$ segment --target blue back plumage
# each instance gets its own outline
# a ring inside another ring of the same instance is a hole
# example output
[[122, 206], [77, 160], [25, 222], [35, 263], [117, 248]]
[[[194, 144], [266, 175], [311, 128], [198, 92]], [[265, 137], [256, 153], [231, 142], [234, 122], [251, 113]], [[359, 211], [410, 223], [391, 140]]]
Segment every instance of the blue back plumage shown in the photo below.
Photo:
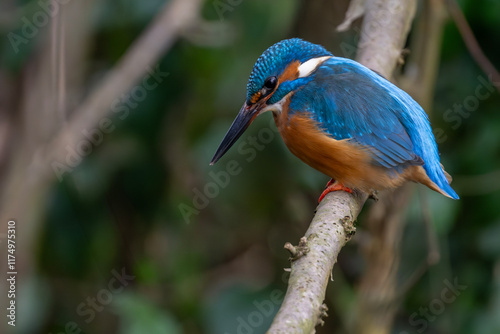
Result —
[[409, 165], [422, 165], [431, 180], [435, 183], [451, 197], [458, 200], [458, 196], [450, 186], [440, 164], [437, 147], [427, 115], [417, 102], [406, 93], [375, 72], [352, 60], [336, 57], [332, 57], [321, 65], [311, 76], [311, 80], [291, 97], [290, 112], [307, 112], [322, 126], [324, 131], [337, 140], [346, 139], [367, 147], [374, 159], [375, 164], [400, 172]]
[[266, 50], [257, 60], [252, 70], [247, 86], [247, 100], [250, 100], [251, 97], [261, 89], [266, 78], [272, 75], [278, 75], [282, 73], [288, 64], [297, 60], [302, 63], [312, 58], [333, 55], [321, 46], [304, 41], [298, 38], [293, 38], [278, 42]]

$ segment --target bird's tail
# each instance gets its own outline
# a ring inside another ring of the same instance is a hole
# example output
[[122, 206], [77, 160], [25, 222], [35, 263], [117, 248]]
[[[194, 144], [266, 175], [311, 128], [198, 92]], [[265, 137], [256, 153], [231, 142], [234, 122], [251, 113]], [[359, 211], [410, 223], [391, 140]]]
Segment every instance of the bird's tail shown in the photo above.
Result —
[[455, 191], [454, 191], [450, 185], [452, 178], [444, 169], [441, 163], [436, 163], [431, 165], [424, 165], [423, 167], [425, 170], [427, 175], [434, 185], [427, 184], [430, 188], [450, 198], [455, 199], [459, 199], [459, 197]]

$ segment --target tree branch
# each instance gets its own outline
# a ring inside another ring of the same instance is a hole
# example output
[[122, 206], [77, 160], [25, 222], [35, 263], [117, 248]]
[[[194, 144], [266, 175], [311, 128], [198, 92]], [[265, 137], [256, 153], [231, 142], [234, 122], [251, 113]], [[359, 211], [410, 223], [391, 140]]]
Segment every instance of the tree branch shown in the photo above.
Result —
[[362, 26], [362, 34], [357, 57], [357, 61], [389, 78], [392, 74], [401, 57], [401, 51], [405, 43], [416, 9], [416, 0], [399, 1], [395, 0], [369, 0], [366, 2], [365, 15]]
[[[344, 192], [334, 192], [327, 195], [323, 200], [306, 234], [308, 252], [303, 256], [292, 262], [288, 289], [281, 307], [273, 321], [268, 333], [272, 334], [281, 333], [314, 333], [316, 324], [323, 322], [321, 318], [325, 312], [323, 305], [328, 281], [339, 253], [341, 249], [349, 239], [353, 229], [353, 224], [366, 200], [367, 196], [363, 194], [350, 195]], [[416, 4], [415, 0], [406, 1], [392, 0], [367, 0], [358, 57], [358, 61], [388, 77], [390, 77], [398, 61], [415, 12]]]
[[305, 235], [307, 251], [302, 251], [306, 253], [292, 262], [288, 289], [283, 303], [270, 328], [268, 333], [310, 333], [321, 320], [321, 316], [324, 311], [322, 306], [326, 291], [327, 284], [338, 255], [341, 249], [355, 232], [354, 222], [362, 208], [367, 196], [359, 193], [352, 195], [346, 192], [339, 191], [327, 195], [320, 204], [314, 217]]
[[[500, 82], [500, 74], [492, 63], [483, 52], [469, 24], [456, 0], [446, 0], [448, 10], [456, 25], [470, 53], [483, 72], [491, 77], [491, 82]], [[500, 92], [500, 88], [496, 85], [498, 91]]]
[[149, 66], [153, 66], [183, 31], [193, 24], [200, 12], [201, 0], [176, 0], [166, 5], [164, 9], [155, 19], [148, 28], [134, 43], [116, 66], [93, 92], [75, 112], [69, 124], [58, 133], [48, 152], [54, 152], [53, 160], [63, 161], [66, 154], [67, 145], [74, 147], [78, 141], [84, 138], [81, 131], [92, 127], [102, 118], [110, 112], [110, 107], [113, 101], [122, 94], [127, 92], [146, 72]]

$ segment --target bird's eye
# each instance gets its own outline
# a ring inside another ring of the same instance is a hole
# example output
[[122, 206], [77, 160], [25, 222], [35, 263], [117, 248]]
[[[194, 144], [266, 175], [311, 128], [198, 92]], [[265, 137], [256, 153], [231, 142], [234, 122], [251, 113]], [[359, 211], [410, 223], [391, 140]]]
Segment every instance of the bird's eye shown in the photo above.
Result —
[[271, 91], [276, 87], [277, 83], [277, 78], [274, 76], [267, 78], [264, 83], [264, 86], [263, 86], [266, 90]]

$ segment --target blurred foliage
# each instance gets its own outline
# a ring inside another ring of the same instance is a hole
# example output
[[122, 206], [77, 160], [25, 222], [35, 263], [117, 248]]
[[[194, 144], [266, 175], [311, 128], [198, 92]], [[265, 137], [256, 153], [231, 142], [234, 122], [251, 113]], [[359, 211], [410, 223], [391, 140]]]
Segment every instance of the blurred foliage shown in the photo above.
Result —
[[[158, 67], [170, 75], [122, 120], [114, 115], [112, 121], [117, 127], [90, 155], [47, 194], [43, 230], [38, 239], [36, 276], [23, 290], [23, 300], [27, 301], [19, 318], [32, 320], [15, 329], [20, 333], [65, 333], [73, 322], [84, 333], [263, 333], [277, 310], [275, 299], [283, 298], [287, 280], [281, 269], [288, 266], [284, 243], [297, 241], [306, 229], [327, 178], [303, 164], [290, 154], [275, 131], [271, 115], [260, 116], [235, 146], [215, 167], [207, 164], [244, 100], [247, 78], [257, 57], [271, 44], [295, 34], [323, 44], [342, 57], [340, 42], [351, 44], [358, 38], [354, 32], [335, 33], [344, 12], [336, 11], [335, 20], [327, 18], [325, 31], [304, 28], [306, 1], [206, 1], [201, 15], [207, 20], [226, 26], [233, 33], [214, 38], [216, 45], [199, 45], [186, 35], [161, 60]], [[419, 185], [418, 190], [426, 200], [441, 250], [441, 258], [408, 293], [399, 309], [393, 333], [500, 333], [500, 180], [487, 175], [500, 169], [500, 97], [496, 90], [455, 127], [446, 119], [445, 112], [475, 93], [481, 77], [486, 78], [470, 56], [453, 22], [446, 25], [432, 117], [433, 126], [443, 129], [447, 139], [439, 144], [444, 166], [455, 178], [455, 188], [462, 198], [455, 203]], [[160, 0], [112, 0], [95, 3], [91, 23], [93, 33], [86, 68], [87, 85], [97, 81], [101, 72], [111, 69], [164, 4]], [[331, 315], [318, 333], [343, 333], [364, 263], [355, 241], [342, 251], [327, 298]], [[486, 54], [499, 69], [500, 3], [495, 0], [464, 0], [459, 2]], [[407, 211], [401, 258], [400, 280], [403, 284], [425, 258], [427, 250], [421, 196], [415, 196]], [[16, 54], [5, 37], [0, 46], [1, 67], [12, 76], [21, 76], [42, 42], [42, 34], [22, 46]], [[468, 287], [438, 314], [430, 318], [420, 315], [420, 308], [428, 308], [454, 278]], [[17, 1], [19, 17], [38, 11], [38, 1]], [[128, 285], [120, 286], [113, 273], [123, 271], [135, 277]], [[22, 31], [22, 21], [1, 24], [2, 33]], [[216, 3], [237, 3], [219, 16]], [[95, 309], [95, 317], [90, 322], [82, 310]], [[487, 183], [493, 187], [488, 192], [474, 186]], [[335, 5], [345, 10], [348, 1], [337, 1]], [[357, 231], [363, 232], [362, 217]], [[88, 298], [96, 298], [93, 307]]]

